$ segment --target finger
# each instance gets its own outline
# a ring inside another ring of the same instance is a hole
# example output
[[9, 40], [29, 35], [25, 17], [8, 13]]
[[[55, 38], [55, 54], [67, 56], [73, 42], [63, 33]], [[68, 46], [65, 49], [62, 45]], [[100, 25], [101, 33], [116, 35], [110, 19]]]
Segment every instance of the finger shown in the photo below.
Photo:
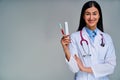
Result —
[[74, 56], [77, 57], [76, 53]]
[[62, 38], [63, 41], [70, 41], [68, 42], [72, 41], [68, 38]]
[[75, 53], [74, 58], [77, 59], [77, 55]]
[[69, 38], [69, 35], [63, 35], [63, 38]]
[[69, 44], [71, 41], [69, 39], [65, 39], [65, 40], [62, 41]]

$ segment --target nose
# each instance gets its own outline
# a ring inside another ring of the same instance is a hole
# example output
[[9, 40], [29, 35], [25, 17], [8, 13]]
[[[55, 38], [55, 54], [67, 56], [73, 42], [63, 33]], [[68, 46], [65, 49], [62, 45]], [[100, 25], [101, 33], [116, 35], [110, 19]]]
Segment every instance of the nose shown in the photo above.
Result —
[[93, 20], [93, 15], [91, 13], [90, 18], [90, 20]]

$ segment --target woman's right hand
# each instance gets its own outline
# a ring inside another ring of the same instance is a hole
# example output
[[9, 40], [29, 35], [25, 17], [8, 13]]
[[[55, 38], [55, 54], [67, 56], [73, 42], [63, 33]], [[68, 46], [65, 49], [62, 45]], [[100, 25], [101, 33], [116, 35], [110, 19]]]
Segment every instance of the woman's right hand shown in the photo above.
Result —
[[63, 37], [61, 39], [61, 43], [63, 47], [64, 48], [68, 48], [69, 43], [71, 42], [70, 39], [69, 35], [63, 35]]
[[71, 41], [69, 35], [63, 35], [62, 39], [61, 37], [61, 42], [63, 49], [65, 53], [66, 58], [69, 62], [70, 58], [70, 55], [71, 57], [68, 46]]

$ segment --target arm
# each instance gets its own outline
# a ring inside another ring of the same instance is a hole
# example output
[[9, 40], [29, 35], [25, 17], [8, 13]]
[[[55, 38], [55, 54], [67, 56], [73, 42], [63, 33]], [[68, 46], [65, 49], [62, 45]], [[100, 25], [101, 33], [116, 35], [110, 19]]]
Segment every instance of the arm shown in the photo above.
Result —
[[100, 63], [93, 65], [90, 67], [85, 67], [80, 59], [80, 58], [75, 55], [75, 57], [74, 57], [77, 63], [80, 70], [84, 72], [92, 73], [96, 76], [94, 77], [104, 77], [104, 76], [112, 74], [116, 65], [116, 58], [114, 48], [112, 44], [109, 46], [109, 47], [105, 60], [105, 62], [104, 63]]
[[108, 47], [107, 52], [104, 58], [104, 61], [101, 63], [99, 63], [91, 65], [91, 67], [85, 67], [80, 59], [80, 57], [79, 59], [76, 55], [75, 58], [75, 59], [77, 63], [80, 70], [84, 72], [93, 73], [96, 78], [101, 77], [102, 77], [112, 74], [116, 65], [116, 61], [115, 50], [113, 44], [110, 38], [109, 39], [110, 41], [107, 43]]
[[92, 69], [90, 68], [92, 67], [85, 67], [82, 62], [80, 58], [79, 57], [78, 58], [76, 54], [74, 57], [77, 63], [80, 70], [84, 72], [91, 73], [93, 73]]
[[63, 50], [65, 54], [66, 59], [69, 61], [70, 59], [70, 55], [71, 57], [68, 46], [70, 42], [69, 36], [66, 36], [64, 35], [61, 40], [61, 45], [62, 43]]
[[[74, 41], [71, 36], [71, 38], [68, 38], [68, 36], [63, 36], [62, 40], [61, 38], [61, 43], [65, 54], [65, 58], [66, 62], [67, 63], [69, 68], [70, 68], [71, 71], [75, 73], [79, 71], [78, 65], [77, 64], [74, 58], [72, 53], [76, 51], [75, 44], [74, 45]], [[71, 40], [70, 41], [70, 39], [71, 39]]]
[[96, 78], [97, 77], [101, 77], [109, 75], [113, 73], [116, 65], [116, 61], [115, 50], [112, 42], [110, 42], [109, 45], [106, 55], [104, 59], [104, 62], [92, 65], [91, 67]]

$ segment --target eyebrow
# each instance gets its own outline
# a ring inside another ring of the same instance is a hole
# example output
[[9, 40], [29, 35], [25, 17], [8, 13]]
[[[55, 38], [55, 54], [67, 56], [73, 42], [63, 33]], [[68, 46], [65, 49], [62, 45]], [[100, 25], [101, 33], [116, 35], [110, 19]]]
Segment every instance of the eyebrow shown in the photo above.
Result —
[[[93, 13], [99, 12], [97, 11], [93, 11], [95, 12], [91, 12]], [[87, 13], [91, 13], [87, 11], [86, 11], [84, 12]]]

